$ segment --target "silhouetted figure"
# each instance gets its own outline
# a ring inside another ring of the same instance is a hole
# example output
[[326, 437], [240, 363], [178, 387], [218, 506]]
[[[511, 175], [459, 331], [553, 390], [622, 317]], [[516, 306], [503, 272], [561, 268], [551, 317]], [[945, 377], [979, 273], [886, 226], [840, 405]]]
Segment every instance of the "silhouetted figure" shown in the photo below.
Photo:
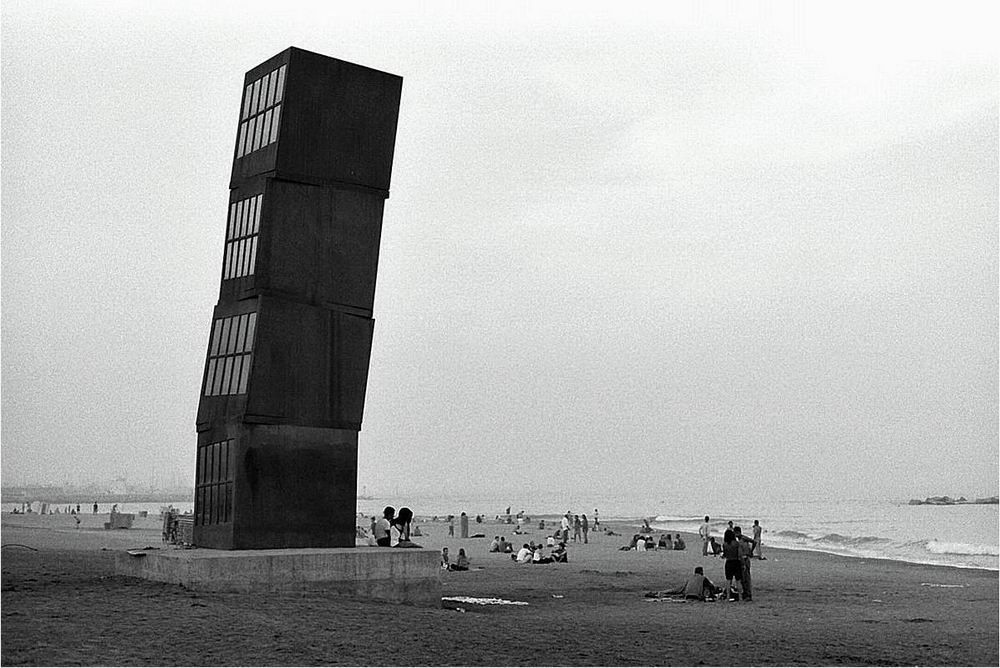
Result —
[[405, 541], [409, 542], [410, 538], [411, 524], [413, 517], [412, 511], [407, 506], [400, 509], [398, 514], [391, 524], [399, 531], [399, 542]]

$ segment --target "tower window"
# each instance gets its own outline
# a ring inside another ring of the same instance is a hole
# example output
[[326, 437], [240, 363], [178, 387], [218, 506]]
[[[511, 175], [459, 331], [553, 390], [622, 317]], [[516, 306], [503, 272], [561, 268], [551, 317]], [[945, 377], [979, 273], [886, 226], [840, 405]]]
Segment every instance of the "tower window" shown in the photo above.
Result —
[[281, 105], [284, 87], [286, 66], [282, 66], [248, 85], [245, 90], [236, 153], [238, 159], [248, 154], [272, 143], [277, 140]]
[[231, 521], [232, 513], [232, 500], [234, 473], [232, 458], [235, 453], [235, 438], [204, 445], [198, 448], [196, 486], [195, 520], [198, 525], [206, 525], [223, 523]]
[[257, 313], [249, 313], [241, 315], [216, 319], [213, 327], [205, 375], [203, 396], [235, 395], [246, 393], [252, 358], [252, 353]]
[[223, 267], [223, 280], [247, 276], [253, 274], [255, 265], [263, 195], [259, 194], [230, 204]]

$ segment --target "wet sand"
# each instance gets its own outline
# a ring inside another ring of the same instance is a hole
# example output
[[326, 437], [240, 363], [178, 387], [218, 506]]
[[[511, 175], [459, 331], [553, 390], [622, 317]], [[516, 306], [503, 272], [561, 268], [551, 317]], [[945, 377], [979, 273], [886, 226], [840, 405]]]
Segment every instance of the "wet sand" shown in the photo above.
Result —
[[[464, 546], [475, 570], [441, 573], [443, 596], [495, 597], [526, 602], [528, 606], [484, 606], [446, 602], [440, 610], [335, 598], [320, 592], [301, 594], [219, 594], [190, 592], [180, 587], [114, 576], [114, 550], [160, 545], [159, 519], [138, 520], [132, 530], [104, 531], [107, 515], [82, 515], [79, 530], [71, 516], [2, 516], [2, 664], [7, 665], [867, 665], [998, 665], [998, 574], [994, 572], [775, 550], [753, 565], [754, 601], [735, 603], [647, 601], [642, 594], [679, 585], [697, 564], [717, 583], [722, 579], [722, 560], [702, 557], [696, 537], [686, 535], [687, 551], [621, 552], [626, 537], [591, 533], [589, 545], [569, 543], [570, 564], [516, 565], [505, 555], [486, 553], [488, 539], [448, 539], [445, 523], [420, 523], [427, 535], [414, 540], [433, 550], [447, 544], [453, 556]], [[510, 536], [510, 525], [472, 524], [472, 531]], [[515, 537], [517, 543], [541, 539], [543, 531]], [[630, 536], [637, 527], [616, 525], [615, 530]]]

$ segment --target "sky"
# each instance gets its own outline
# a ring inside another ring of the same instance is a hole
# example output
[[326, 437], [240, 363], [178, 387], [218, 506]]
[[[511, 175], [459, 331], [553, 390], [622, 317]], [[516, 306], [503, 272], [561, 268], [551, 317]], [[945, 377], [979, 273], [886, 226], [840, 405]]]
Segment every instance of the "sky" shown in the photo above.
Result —
[[384, 216], [375, 307], [376, 324], [359, 456], [359, 484], [376, 493], [620, 494], [656, 488], [668, 500], [721, 490], [738, 498], [983, 496], [998, 494], [998, 10], [996, 3], [846, 2], [538, 3], [63, 3], [13, 0], [0, 9], [0, 216], [1, 463], [3, 484], [107, 481], [193, 484], [196, 411], [213, 306], [218, 298], [229, 180], [244, 72], [292, 45], [404, 77], [391, 189]]

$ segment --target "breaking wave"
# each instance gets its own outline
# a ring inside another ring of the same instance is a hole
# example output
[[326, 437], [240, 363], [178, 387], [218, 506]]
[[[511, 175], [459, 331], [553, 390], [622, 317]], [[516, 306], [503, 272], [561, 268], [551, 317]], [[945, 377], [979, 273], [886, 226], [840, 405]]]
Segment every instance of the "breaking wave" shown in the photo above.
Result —
[[[850, 557], [884, 559], [917, 563], [994, 570], [1000, 570], [998, 559], [998, 545], [959, 542], [924, 538], [913, 540], [906, 540], [864, 533], [853, 535], [836, 531], [808, 530], [776, 527], [772, 530], [765, 530], [763, 537], [764, 552], [769, 547], [820, 552]], [[660, 516], [652, 523], [656, 531], [678, 530], [697, 533], [701, 518]], [[712, 522], [711, 534], [721, 537], [728, 525]], [[829, 526], [843, 531], [843, 523], [837, 527]]]
[[949, 554], [962, 555], [979, 555], [996, 556], [1000, 555], [1000, 551], [996, 545], [971, 544], [952, 542], [940, 542], [935, 540], [931, 540], [925, 544], [926, 549], [932, 553], [945, 555]]

